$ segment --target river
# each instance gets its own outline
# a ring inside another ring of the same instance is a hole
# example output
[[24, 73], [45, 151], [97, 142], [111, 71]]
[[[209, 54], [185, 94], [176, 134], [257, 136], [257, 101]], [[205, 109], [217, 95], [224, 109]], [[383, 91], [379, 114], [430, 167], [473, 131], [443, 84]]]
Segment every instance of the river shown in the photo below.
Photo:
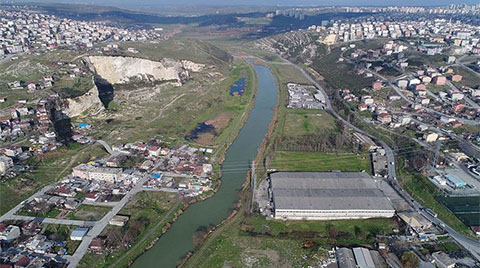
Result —
[[277, 103], [277, 82], [267, 66], [254, 65], [258, 80], [258, 89], [255, 104], [245, 124], [232, 144], [228, 149], [222, 167], [222, 183], [218, 192], [212, 197], [204, 201], [193, 204], [181, 215], [177, 219], [166, 233], [160, 237], [156, 244], [142, 255], [131, 266], [135, 268], [152, 267], [175, 267], [186, 254], [194, 249], [193, 238], [196, 231], [209, 226], [218, 224], [227, 217], [234, 208], [235, 203], [239, 200], [238, 192], [245, 180], [251, 162], [257, 154], [257, 150], [261, 144], [267, 132], [274, 113], [273, 109]]

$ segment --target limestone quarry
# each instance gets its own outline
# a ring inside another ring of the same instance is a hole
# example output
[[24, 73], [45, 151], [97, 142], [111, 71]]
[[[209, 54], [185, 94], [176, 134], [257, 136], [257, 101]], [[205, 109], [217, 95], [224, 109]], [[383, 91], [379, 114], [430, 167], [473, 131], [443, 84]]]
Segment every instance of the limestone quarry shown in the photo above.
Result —
[[71, 117], [79, 116], [83, 112], [89, 109], [97, 112], [103, 110], [104, 108], [99, 98], [98, 88], [94, 85], [89, 91], [82, 95], [75, 98], [70, 98], [66, 99], [66, 107], [63, 112], [68, 116]]
[[175, 85], [179, 86], [191, 78], [191, 72], [199, 72], [205, 67], [203, 64], [199, 64], [186, 60], [178, 61], [166, 58], [165, 58], [160, 61], [153, 61], [145, 59], [131, 57], [113, 56], [91, 56], [84, 58], [91, 71], [97, 74], [111, 84], [124, 84], [128, 83], [133, 79], [137, 79], [154, 82], [169, 82]]

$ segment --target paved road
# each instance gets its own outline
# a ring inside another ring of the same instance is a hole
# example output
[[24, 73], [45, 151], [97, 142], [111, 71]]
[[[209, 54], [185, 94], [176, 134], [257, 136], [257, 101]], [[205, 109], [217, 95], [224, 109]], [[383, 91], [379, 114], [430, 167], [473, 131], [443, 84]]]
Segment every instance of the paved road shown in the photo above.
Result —
[[24, 204], [29, 202], [36, 198], [41, 196], [45, 194], [44, 193], [48, 191], [54, 187], [53, 183], [52, 185], [45, 186], [45, 187], [38, 191], [34, 194], [28, 198], [24, 201], [20, 203], [16, 206], [1, 216], [0, 217], [0, 222], [7, 220], [12, 219], [18, 211], [22, 208]]
[[137, 183], [132, 190], [127, 193], [111, 210], [99, 221], [91, 228], [87, 234], [83, 239], [79, 246], [73, 255], [65, 257], [70, 261], [68, 267], [72, 268], [76, 267], [88, 249], [88, 247], [93, 239], [99, 235], [108, 224], [108, 223], [124, 206], [130, 199], [132, 197], [137, 193], [144, 190], [143, 185], [149, 178], [149, 176], [143, 176]]
[[35, 219], [40, 220], [41, 220], [42, 223], [53, 224], [73, 225], [80, 226], [86, 226], [90, 227], [95, 225], [96, 223], [95, 221], [91, 221], [73, 220], [66, 219], [46, 218], [27, 216], [13, 215], [7, 220], [9, 220], [30, 221]]

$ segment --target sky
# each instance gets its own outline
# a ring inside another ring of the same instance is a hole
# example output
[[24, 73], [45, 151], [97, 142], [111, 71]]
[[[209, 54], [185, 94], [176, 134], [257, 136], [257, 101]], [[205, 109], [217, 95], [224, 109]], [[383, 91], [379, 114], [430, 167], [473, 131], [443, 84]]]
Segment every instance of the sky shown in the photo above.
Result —
[[[424, 6], [456, 4], [476, 4], [480, 3], [480, 0], [31, 0], [28, 2], [48, 2], [85, 4], [106, 5], [118, 7], [122, 8], [137, 7], [140, 5], [150, 6], [159, 5], [261, 5], [259, 6], [266, 5], [294, 6], [309, 5], [329, 5], [352, 6], [382, 6], [393, 5]], [[23, 0], [0, 0], [0, 2], [17, 2]]]

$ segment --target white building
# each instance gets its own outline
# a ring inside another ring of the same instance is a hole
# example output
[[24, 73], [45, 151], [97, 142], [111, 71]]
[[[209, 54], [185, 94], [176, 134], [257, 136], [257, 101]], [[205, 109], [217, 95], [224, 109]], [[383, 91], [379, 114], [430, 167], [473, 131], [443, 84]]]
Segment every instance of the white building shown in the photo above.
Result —
[[270, 181], [270, 189], [269, 193], [273, 199], [274, 217], [278, 219], [301, 220], [325, 220], [344, 219], [385, 218], [393, 217], [395, 211], [387, 197], [377, 188], [375, 179], [366, 173], [362, 172], [278, 172], [269, 175]]
[[12, 225], [10, 225], [6, 227], [4, 231], [0, 232], [0, 241], [5, 241], [9, 242], [19, 237], [21, 233], [20, 229], [18, 226]]

